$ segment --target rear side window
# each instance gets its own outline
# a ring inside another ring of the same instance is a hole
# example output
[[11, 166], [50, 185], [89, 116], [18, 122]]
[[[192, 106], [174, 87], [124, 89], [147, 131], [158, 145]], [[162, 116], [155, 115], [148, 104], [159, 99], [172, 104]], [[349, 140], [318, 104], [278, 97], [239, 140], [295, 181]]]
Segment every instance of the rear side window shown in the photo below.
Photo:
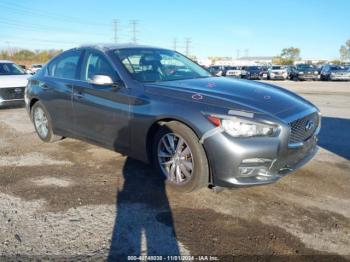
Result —
[[81, 51], [69, 51], [71, 52], [64, 53], [64, 54], [53, 61], [48, 65], [48, 75], [54, 77], [68, 79], [77, 79], [77, 73], [79, 61], [81, 53]]

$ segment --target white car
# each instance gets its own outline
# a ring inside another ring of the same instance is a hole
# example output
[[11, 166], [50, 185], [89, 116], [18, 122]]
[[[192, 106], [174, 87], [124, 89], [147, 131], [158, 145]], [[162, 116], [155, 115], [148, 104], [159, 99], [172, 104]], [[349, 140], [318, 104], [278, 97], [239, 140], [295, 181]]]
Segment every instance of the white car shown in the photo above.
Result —
[[32, 74], [34, 74], [42, 68], [42, 65], [40, 64], [35, 64], [31, 65], [30, 69]]
[[242, 69], [240, 67], [236, 66], [229, 66], [228, 68], [227, 66], [226, 72], [226, 76], [229, 77], [241, 78], [242, 76]]
[[288, 79], [288, 72], [286, 67], [285, 66], [277, 65], [272, 65], [268, 70], [268, 79], [275, 80], [284, 80]]
[[23, 69], [14, 63], [10, 61], [0, 60], [0, 106], [6, 105], [11, 103], [24, 101], [24, 92], [30, 75], [26, 74]]

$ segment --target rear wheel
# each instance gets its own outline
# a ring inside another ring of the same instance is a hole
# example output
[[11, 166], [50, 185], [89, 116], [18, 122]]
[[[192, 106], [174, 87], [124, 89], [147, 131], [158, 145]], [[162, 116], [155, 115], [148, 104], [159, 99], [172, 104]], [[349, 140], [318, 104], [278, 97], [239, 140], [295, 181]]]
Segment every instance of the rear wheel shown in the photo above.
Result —
[[40, 101], [37, 101], [33, 106], [31, 110], [32, 119], [33, 121], [36, 132], [40, 139], [45, 142], [54, 142], [62, 139], [62, 137], [54, 134], [52, 128], [52, 122], [50, 117], [47, 111]]
[[175, 121], [173, 121], [166, 124], [160, 128], [155, 136], [153, 143], [153, 161], [155, 166], [159, 172], [165, 179], [167, 186], [181, 192], [189, 192], [194, 191], [208, 185], [209, 179], [209, 172], [208, 161], [205, 152], [196, 135], [190, 128], [183, 124]]

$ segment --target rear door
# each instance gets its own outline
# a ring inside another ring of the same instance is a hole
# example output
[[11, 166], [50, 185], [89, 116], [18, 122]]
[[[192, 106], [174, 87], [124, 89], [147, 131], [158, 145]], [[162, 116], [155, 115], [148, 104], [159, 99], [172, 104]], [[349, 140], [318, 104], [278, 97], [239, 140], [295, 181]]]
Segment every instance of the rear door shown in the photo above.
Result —
[[129, 89], [123, 86], [117, 88], [113, 85], [97, 85], [90, 83], [95, 75], [105, 75], [111, 77], [114, 82], [120, 82], [121, 81], [117, 73], [105, 55], [101, 52], [93, 50], [86, 50], [82, 65], [80, 81], [74, 85], [73, 94], [73, 106], [75, 127], [79, 133], [87, 138], [104, 144], [120, 152], [127, 152], [129, 145], [129, 110]]
[[72, 98], [73, 86], [77, 81], [80, 71], [79, 67], [82, 57], [82, 50], [72, 50], [64, 53], [52, 61], [47, 67], [44, 77], [39, 78], [40, 97], [41, 101], [48, 110], [53, 122], [54, 128], [69, 131], [74, 131], [74, 126], [73, 117]]

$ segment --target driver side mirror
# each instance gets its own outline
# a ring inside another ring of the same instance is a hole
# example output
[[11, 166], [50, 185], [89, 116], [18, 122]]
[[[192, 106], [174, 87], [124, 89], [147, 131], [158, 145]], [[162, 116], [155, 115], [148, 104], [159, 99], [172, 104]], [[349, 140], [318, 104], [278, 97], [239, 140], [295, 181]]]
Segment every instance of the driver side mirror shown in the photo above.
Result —
[[99, 85], [113, 85], [114, 83], [111, 77], [106, 75], [94, 75], [92, 79], [92, 80], [88, 81], [92, 84]]

